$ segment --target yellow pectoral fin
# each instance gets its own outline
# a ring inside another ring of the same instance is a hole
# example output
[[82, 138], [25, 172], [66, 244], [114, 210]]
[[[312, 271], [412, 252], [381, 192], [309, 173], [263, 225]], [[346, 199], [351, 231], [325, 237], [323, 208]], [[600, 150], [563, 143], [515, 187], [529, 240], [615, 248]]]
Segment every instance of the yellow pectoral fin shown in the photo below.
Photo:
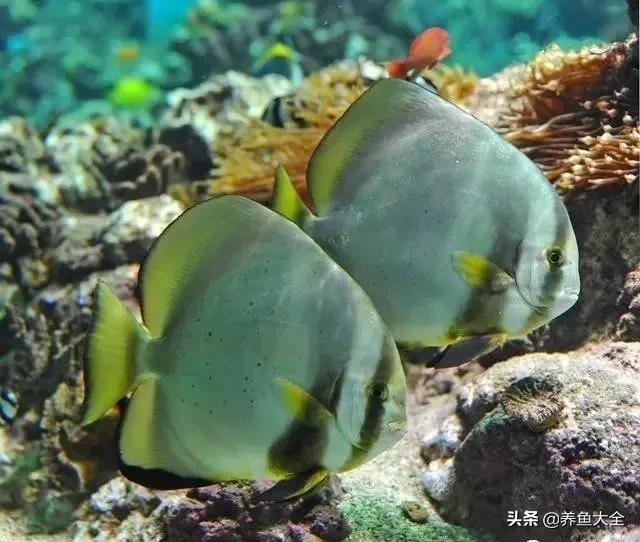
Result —
[[497, 293], [504, 290], [513, 282], [513, 278], [501, 268], [480, 255], [469, 252], [461, 251], [455, 251], [452, 255], [452, 262], [454, 268], [462, 278], [470, 287], [492, 291]]
[[281, 395], [285, 407], [294, 419], [300, 420], [313, 425], [319, 425], [333, 416], [329, 410], [318, 400], [301, 387], [286, 379], [277, 377], [273, 380]]

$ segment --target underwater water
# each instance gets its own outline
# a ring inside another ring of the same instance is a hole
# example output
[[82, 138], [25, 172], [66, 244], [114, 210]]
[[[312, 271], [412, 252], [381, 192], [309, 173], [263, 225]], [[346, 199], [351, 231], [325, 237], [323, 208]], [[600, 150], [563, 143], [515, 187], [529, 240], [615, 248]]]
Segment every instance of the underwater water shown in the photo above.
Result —
[[640, 157], [637, 0], [182, 0], [0, 0], [0, 541], [147, 542], [591, 542], [640, 541]]

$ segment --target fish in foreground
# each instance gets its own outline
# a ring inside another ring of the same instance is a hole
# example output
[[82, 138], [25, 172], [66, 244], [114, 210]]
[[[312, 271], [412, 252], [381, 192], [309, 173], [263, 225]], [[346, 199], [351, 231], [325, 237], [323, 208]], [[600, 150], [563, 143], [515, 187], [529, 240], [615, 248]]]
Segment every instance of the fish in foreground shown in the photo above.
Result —
[[376, 83], [353, 104], [319, 144], [306, 170], [308, 187], [317, 215], [310, 214], [281, 168], [277, 172], [274, 209], [300, 224], [368, 293], [398, 343], [408, 348], [451, 345], [432, 363], [439, 367], [461, 364], [491, 350], [509, 338], [522, 336], [568, 310], [577, 300], [580, 286], [577, 242], [564, 203], [534, 163], [479, 120], [419, 85], [402, 80], [388, 79]]
[[449, 45], [449, 35], [444, 29], [437, 27], [430, 27], [423, 31], [419, 36], [414, 39], [404, 60], [394, 60], [387, 63], [387, 70], [391, 78], [405, 79], [408, 77], [413, 78], [417, 78], [423, 70], [432, 68], [436, 63], [444, 58], [450, 53]]
[[154, 244], [142, 267], [140, 283], [143, 324], [138, 323], [103, 281], [97, 285], [93, 326], [86, 345], [85, 378], [87, 393], [84, 423], [92, 423], [130, 392], [118, 438], [120, 470], [128, 479], [146, 486], [166, 489], [207, 485], [217, 481], [260, 478], [278, 481], [259, 498], [277, 501], [306, 493], [325, 482], [329, 473], [351, 469], [395, 444], [405, 431], [404, 374], [394, 341], [364, 291], [296, 225], [255, 202], [236, 196], [226, 196], [195, 205], [170, 225]]

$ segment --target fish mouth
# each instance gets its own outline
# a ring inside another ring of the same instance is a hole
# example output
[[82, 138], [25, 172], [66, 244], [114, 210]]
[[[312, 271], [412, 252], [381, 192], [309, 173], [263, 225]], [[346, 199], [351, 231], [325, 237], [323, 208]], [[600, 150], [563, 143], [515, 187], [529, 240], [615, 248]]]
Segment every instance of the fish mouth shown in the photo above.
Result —
[[562, 301], [562, 305], [565, 305], [569, 307], [574, 305], [577, 301], [579, 297], [579, 292], [573, 291], [564, 292], [564, 294], [562, 295], [550, 305], [538, 305], [533, 303], [527, 299], [518, 288], [518, 291], [524, 302], [536, 312], [541, 315], [547, 315], [553, 308], [558, 301]]

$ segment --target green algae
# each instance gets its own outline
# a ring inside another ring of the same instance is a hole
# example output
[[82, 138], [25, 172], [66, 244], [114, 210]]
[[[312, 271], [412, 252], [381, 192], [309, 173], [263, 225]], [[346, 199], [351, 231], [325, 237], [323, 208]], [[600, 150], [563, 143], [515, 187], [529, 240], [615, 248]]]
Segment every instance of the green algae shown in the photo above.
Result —
[[29, 447], [17, 456], [9, 469], [4, 473], [0, 475], [0, 507], [6, 507], [8, 508], [20, 506], [25, 502], [25, 492], [31, 480], [31, 474], [41, 466], [40, 461], [40, 455], [41, 445], [37, 443]]
[[28, 511], [26, 524], [28, 534], [50, 534], [63, 531], [72, 523], [76, 506], [72, 498], [64, 495], [58, 495], [54, 496], [47, 496], [34, 502]]
[[392, 540], [396, 542], [492, 542], [487, 536], [473, 533], [461, 527], [453, 526], [439, 520], [434, 519], [422, 524], [415, 524], [403, 515], [401, 501], [396, 501], [392, 496], [382, 493], [371, 492], [364, 494], [359, 493], [348, 495], [338, 506], [345, 515], [353, 530], [347, 542], [387, 542]]

